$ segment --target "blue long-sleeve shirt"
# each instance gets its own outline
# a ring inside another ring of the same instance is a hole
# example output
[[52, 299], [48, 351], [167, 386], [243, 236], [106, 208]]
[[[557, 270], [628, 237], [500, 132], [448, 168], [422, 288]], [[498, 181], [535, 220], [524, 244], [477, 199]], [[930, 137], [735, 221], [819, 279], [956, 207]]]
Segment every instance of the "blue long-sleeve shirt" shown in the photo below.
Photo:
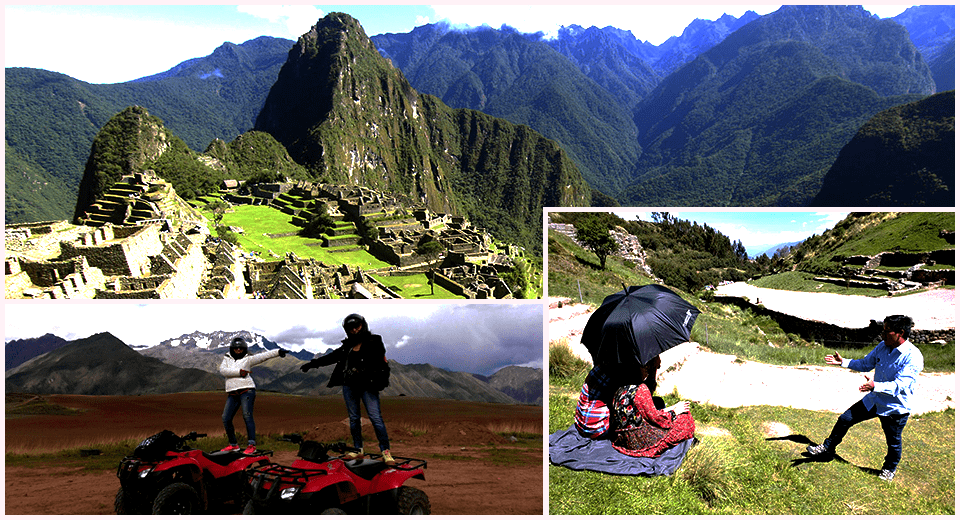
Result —
[[907, 340], [898, 347], [892, 349], [883, 342], [879, 343], [865, 358], [856, 360], [843, 359], [842, 366], [860, 372], [875, 370], [874, 379], [874, 389], [863, 398], [864, 405], [869, 410], [876, 406], [878, 415], [892, 415], [907, 414], [911, 412], [910, 402], [917, 385], [917, 377], [923, 368], [923, 358], [919, 349]]

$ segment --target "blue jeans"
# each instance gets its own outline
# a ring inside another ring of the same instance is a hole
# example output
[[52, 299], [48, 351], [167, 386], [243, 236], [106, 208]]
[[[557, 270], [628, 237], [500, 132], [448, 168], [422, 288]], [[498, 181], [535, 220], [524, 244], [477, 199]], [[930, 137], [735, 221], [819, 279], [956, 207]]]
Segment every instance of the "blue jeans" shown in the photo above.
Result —
[[389, 441], [385, 425], [381, 416], [380, 409], [379, 392], [367, 390], [343, 385], [343, 396], [346, 404], [354, 447], [363, 448], [363, 442], [361, 428], [360, 404], [362, 400], [377, 437], [381, 451], [389, 449]]
[[233, 423], [233, 419], [238, 409], [242, 409], [242, 415], [246, 426], [248, 441], [248, 445], [255, 445], [255, 425], [253, 415], [253, 411], [256, 394], [256, 390], [251, 388], [241, 394], [237, 395], [227, 394], [227, 401], [223, 412], [222, 419], [229, 443], [234, 446], [238, 443]]
[[877, 414], [876, 409], [868, 411], [862, 401], [858, 401], [840, 416], [830, 435], [824, 442], [827, 447], [835, 449], [840, 443], [850, 427], [861, 422], [878, 417], [885, 436], [888, 448], [882, 469], [895, 471], [900, 461], [902, 453], [902, 433], [910, 414], [905, 414], [882, 416]]

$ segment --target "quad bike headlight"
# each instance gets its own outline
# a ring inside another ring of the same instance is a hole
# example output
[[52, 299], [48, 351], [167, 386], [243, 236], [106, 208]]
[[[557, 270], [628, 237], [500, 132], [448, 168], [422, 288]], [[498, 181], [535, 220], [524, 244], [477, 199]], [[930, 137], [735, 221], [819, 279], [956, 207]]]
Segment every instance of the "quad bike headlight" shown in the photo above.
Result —
[[139, 477], [141, 478], [145, 478], [152, 472], [153, 468], [149, 467], [139, 472]]
[[296, 496], [298, 492], [298, 488], [294, 487], [289, 487], [282, 490], [280, 495], [281, 499], [287, 500], [291, 500]]

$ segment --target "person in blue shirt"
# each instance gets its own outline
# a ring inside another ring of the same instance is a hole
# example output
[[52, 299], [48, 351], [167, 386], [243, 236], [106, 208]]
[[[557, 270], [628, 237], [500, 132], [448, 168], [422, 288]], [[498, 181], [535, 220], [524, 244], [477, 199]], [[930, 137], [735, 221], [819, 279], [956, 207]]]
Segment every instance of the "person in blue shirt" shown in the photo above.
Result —
[[922, 353], [908, 339], [914, 323], [909, 316], [895, 315], [884, 319], [883, 340], [865, 358], [857, 360], [844, 359], [836, 352], [825, 357], [825, 362], [861, 372], [875, 371], [873, 379], [865, 375], [866, 380], [858, 390], [867, 393], [862, 400], [853, 405], [839, 417], [830, 435], [822, 444], [809, 446], [806, 451], [813, 456], [832, 455], [851, 426], [878, 417], [884, 433], [888, 448], [879, 477], [888, 481], [893, 479], [902, 454], [902, 432], [911, 411], [910, 402], [915, 391], [917, 377], [924, 367]]

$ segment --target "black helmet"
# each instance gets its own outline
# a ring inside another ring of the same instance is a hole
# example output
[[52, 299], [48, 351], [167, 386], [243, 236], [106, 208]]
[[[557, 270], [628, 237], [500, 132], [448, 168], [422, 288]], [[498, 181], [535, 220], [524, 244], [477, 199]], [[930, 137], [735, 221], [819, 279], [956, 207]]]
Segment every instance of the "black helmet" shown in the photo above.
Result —
[[[248, 348], [245, 339], [241, 337], [235, 337], [231, 342], [230, 351], [230, 355], [236, 359], [239, 359], [245, 356], [247, 353]], [[239, 354], [233, 351], [238, 348], [242, 349]]]
[[361, 315], [357, 314], [349, 314], [343, 321], [342, 327], [349, 335], [353, 328], [359, 325], [361, 329], [360, 333], [363, 333], [367, 328], [367, 324], [365, 320]]

